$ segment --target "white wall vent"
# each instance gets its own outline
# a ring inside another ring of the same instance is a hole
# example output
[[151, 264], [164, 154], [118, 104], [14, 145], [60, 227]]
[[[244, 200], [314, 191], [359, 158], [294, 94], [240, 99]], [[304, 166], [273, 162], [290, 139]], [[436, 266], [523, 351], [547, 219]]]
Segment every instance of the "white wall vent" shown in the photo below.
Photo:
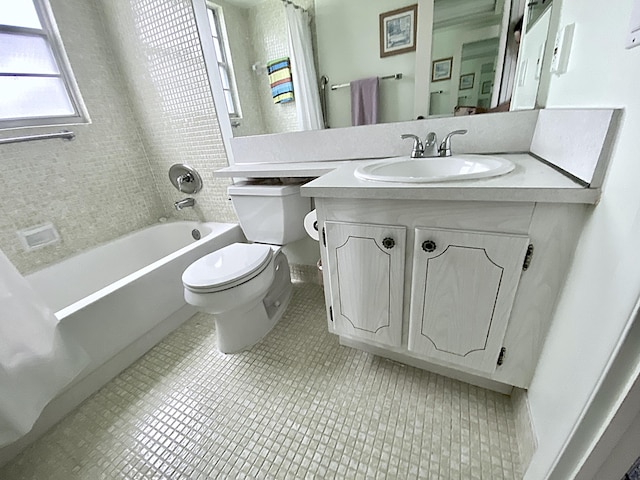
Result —
[[23, 246], [26, 251], [30, 251], [59, 242], [60, 237], [53, 224], [49, 223], [18, 231], [17, 233]]

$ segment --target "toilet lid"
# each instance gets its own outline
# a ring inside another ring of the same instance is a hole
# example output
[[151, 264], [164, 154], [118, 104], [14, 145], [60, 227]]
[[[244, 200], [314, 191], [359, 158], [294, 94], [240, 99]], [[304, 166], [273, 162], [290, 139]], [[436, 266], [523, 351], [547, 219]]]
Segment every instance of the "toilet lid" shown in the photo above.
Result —
[[270, 260], [273, 252], [269, 245], [236, 243], [218, 250], [201, 258], [189, 266], [182, 275], [183, 284], [190, 289], [210, 291], [234, 284], [239, 284], [243, 280], [247, 280], [260, 273]]

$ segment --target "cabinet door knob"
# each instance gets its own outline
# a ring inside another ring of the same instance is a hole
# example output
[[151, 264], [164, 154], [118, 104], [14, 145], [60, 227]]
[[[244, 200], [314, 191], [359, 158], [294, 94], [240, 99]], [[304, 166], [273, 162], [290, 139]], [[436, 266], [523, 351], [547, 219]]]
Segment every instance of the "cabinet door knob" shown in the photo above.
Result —
[[384, 248], [389, 249], [393, 248], [395, 246], [395, 242], [393, 238], [387, 237], [383, 239], [382, 244]]
[[427, 240], [422, 243], [422, 249], [427, 252], [431, 252], [435, 251], [437, 247], [435, 242], [431, 240]]

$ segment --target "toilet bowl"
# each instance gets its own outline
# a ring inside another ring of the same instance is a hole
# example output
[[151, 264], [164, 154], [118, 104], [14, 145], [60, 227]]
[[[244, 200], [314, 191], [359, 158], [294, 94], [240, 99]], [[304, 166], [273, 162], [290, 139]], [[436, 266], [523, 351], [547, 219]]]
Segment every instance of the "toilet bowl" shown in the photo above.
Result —
[[184, 295], [187, 303], [195, 306], [201, 311], [215, 315], [218, 349], [224, 353], [233, 353], [246, 349], [258, 342], [273, 328], [284, 312], [290, 299], [292, 289], [288, 261], [280, 249], [260, 244], [245, 244], [235, 243], [203, 257], [188, 267], [183, 274]]
[[[183, 272], [184, 297], [187, 302], [202, 311], [214, 315], [218, 349], [224, 353], [235, 353], [251, 347], [269, 333], [284, 313], [291, 297], [292, 289], [289, 265], [281, 246], [304, 236], [303, 220], [310, 207], [310, 200], [300, 197], [298, 185], [256, 185], [241, 184], [229, 187], [229, 193], [246, 237], [251, 241], [265, 243], [235, 243], [207, 255], [194, 262]], [[262, 212], [256, 219], [256, 211]]]

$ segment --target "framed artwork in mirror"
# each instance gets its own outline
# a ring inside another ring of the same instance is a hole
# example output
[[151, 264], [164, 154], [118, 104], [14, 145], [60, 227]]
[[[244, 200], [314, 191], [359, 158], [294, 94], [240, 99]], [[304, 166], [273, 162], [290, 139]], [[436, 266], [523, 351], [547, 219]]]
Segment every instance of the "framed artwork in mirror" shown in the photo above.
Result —
[[379, 14], [380, 36], [380, 57], [384, 57], [394, 55], [410, 52], [416, 50], [417, 16], [417, 4]]
[[432, 82], [451, 79], [451, 73], [452, 69], [453, 57], [449, 57], [436, 60], [432, 61]]
[[475, 73], [468, 73], [470, 74], [465, 74], [460, 76], [459, 89], [460, 90], [464, 90], [473, 88], [474, 85]]
[[492, 89], [492, 82], [490, 81], [484, 81], [482, 85], [481, 94], [490, 94]]

